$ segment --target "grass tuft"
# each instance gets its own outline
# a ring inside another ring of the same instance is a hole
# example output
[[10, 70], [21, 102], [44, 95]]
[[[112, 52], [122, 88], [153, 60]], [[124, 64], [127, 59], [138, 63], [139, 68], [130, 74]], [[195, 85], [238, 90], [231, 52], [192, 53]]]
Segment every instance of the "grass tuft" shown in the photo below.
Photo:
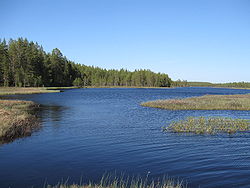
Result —
[[105, 176], [101, 179], [100, 183], [91, 183], [83, 185], [75, 184], [69, 185], [65, 183], [60, 183], [54, 186], [48, 185], [47, 188], [182, 188], [186, 187], [180, 182], [175, 182], [174, 180], [170, 179], [164, 178], [161, 180], [153, 181], [155, 180], [149, 181], [147, 179], [139, 178], [124, 178], [124, 176], [111, 178], [111, 176]]
[[226, 133], [233, 134], [237, 132], [239, 132], [250, 131], [250, 122], [249, 120], [241, 119], [236, 119], [220, 117], [188, 117], [187, 119], [178, 121], [177, 122], [173, 122], [168, 126], [163, 128], [164, 131], [168, 131], [178, 133], [186, 133], [203, 134], [207, 134]]
[[159, 100], [146, 102], [141, 104], [142, 106], [158, 108], [164, 109], [175, 110], [250, 110], [250, 94], [246, 94], [242, 95], [207, 95], [199, 97], [196, 97], [181, 99]]

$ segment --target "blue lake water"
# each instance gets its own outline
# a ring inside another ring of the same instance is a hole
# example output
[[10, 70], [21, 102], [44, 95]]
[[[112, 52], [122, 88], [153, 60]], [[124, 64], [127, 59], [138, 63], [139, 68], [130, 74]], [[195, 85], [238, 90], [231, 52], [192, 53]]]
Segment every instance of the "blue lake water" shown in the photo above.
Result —
[[158, 178], [165, 175], [188, 182], [188, 187], [250, 187], [250, 133], [230, 135], [225, 134], [219, 135], [184, 135], [162, 132], [161, 127], [168, 125], [171, 121], [182, 119], [188, 116], [223, 116], [250, 119], [250, 111], [174, 111], [149, 108], [140, 106], [141, 102], [152, 100], [190, 97], [208, 94], [240, 94], [249, 93], [249, 90], [212, 88], [183, 88], [161, 89], [127, 89], [123, 88], [105, 89], [73, 89], [58, 93], [11, 96], [15, 98], [34, 101], [42, 105], [42, 109], [38, 114], [42, 122], [42, 128], [29, 137], [18, 139], [11, 143], [0, 146], [0, 188], [42, 187], [46, 183], [55, 184], [61, 181], [78, 182], [98, 181], [105, 172], [121, 172], [127, 175], [137, 175], [144, 176], [148, 174], [153, 178]]

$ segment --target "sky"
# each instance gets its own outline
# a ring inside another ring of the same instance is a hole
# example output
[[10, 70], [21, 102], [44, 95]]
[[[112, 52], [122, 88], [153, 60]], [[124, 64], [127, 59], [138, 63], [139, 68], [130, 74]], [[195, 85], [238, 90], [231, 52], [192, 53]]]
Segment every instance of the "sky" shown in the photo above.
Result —
[[240, 81], [250, 81], [250, 0], [0, 0], [1, 17], [0, 22], [0, 39], [6, 39], [22, 37], [37, 42], [42, 45], [45, 51], [49, 52], [58, 47], [67, 58], [81, 64], [98, 66], [102, 68], [113, 69], [125, 68], [129, 70], [140, 69], [149, 69], [155, 72], [167, 73], [174, 80], [181, 79], [191, 81], [205, 81], [217, 83]]

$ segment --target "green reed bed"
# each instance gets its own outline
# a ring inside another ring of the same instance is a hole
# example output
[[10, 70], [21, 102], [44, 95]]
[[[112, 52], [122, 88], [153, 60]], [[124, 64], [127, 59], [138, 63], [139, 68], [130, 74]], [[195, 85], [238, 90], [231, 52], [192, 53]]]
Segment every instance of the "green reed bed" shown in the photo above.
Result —
[[186, 187], [181, 182], [177, 182], [171, 179], [163, 178], [162, 180], [158, 179], [156, 181], [152, 180], [153, 181], [148, 181], [147, 179], [139, 178], [124, 178], [123, 176], [119, 177], [111, 178], [110, 176], [106, 176], [101, 179], [100, 183], [96, 183], [82, 184], [74, 184], [70, 185], [65, 183], [60, 183], [54, 186], [48, 185], [47, 188], [182, 188]]
[[241, 119], [236, 119], [221, 117], [188, 117], [187, 119], [178, 121], [177, 122], [173, 122], [168, 126], [163, 128], [164, 131], [167, 131], [179, 133], [185, 133], [204, 134], [228, 133], [231, 134], [238, 132], [250, 131], [250, 122], [249, 120]]
[[0, 100], [0, 143], [8, 142], [16, 138], [30, 135], [33, 130], [39, 127], [39, 123], [37, 118], [29, 112], [33, 109], [37, 107], [38, 106], [34, 103], [30, 101], [10, 100]]
[[141, 104], [142, 106], [159, 108], [163, 109], [176, 110], [250, 110], [250, 94], [246, 94], [242, 95], [204, 95], [206, 96], [187, 98], [181, 99], [159, 100], [146, 102]]

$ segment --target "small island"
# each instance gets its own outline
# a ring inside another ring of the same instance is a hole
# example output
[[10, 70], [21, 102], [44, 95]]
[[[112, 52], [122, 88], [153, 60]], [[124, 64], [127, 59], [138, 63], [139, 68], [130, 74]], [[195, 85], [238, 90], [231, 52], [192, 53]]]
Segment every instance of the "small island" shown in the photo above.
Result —
[[176, 122], [172, 122], [169, 126], [163, 127], [163, 130], [168, 132], [183, 133], [205, 134], [210, 134], [225, 133], [232, 134], [238, 132], [250, 131], [250, 124], [249, 120], [241, 119], [236, 119], [220, 117], [189, 117], [184, 120], [181, 120]]
[[[207, 95], [199, 97], [195, 97], [179, 99], [159, 100], [146, 102], [141, 104], [142, 106], [149, 107], [171, 110], [242, 110], [250, 111], [250, 94], [243, 94], [241, 95]], [[250, 124], [249, 120], [239, 119], [235, 119], [224, 117], [188, 117], [187, 119], [178, 121], [176, 122], [174, 121], [167, 126], [163, 128], [164, 131], [168, 131], [178, 133], [185, 133], [206, 134], [227, 133], [232, 134], [238, 132], [244, 132], [250, 130]]]
[[207, 95], [199, 97], [195, 97], [179, 99], [159, 100], [152, 101], [141, 103], [141, 106], [158, 108], [172, 110], [250, 110], [250, 94], [242, 94], [240, 95]]

